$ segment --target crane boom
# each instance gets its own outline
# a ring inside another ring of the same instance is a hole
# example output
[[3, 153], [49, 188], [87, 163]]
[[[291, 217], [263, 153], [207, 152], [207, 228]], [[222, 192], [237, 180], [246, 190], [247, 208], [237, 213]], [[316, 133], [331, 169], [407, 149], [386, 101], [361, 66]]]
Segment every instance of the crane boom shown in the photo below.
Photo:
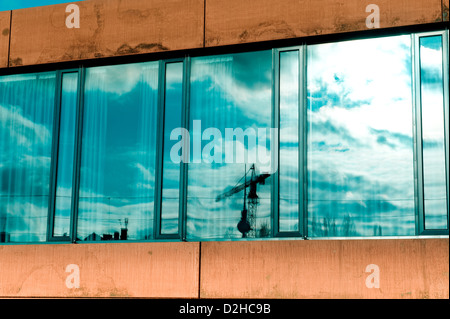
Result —
[[216, 202], [217, 202], [225, 198], [232, 196], [232, 195], [241, 191], [245, 188], [249, 187], [252, 184], [264, 184], [266, 179], [271, 175], [269, 174], [262, 174], [257, 176], [253, 179], [246, 181], [246, 182], [239, 185], [222, 194], [217, 196], [216, 198]]

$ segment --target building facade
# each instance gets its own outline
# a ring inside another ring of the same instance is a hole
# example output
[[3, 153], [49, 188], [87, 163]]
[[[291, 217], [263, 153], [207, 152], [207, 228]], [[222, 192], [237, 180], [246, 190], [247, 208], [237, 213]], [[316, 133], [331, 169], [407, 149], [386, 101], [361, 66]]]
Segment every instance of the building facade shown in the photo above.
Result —
[[449, 171], [449, 59], [448, 1], [322, 1], [110, 0], [90, 0], [0, 13], [0, 297], [144, 297], [207, 298], [448, 298]]

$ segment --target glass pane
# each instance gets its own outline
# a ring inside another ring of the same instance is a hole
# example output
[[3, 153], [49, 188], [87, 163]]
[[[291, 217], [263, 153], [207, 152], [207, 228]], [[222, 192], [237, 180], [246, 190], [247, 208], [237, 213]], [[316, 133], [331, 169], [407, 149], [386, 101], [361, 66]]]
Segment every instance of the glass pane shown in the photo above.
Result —
[[279, 159], [280, 163], [279, 168], [279, 231], [299, 231], [299, 51], [280, 52], [280, 149]]
[[415, 227], [413, 152], [410, 36], [396, 36], [383, 38], [359, 40], [308, 46], [308, 133], [308, 235], [313, 236], [362, 236], [415, 235]]
[[422, 128], [423, 150], [424, 198], [425, 229], [448, 229], [448, 218], [446, 194], [446, 186], [444, 124], [444, 107], [442, 61], [442, 36], [420, 37], [420, 64], [421, 86]]
[[62, 77], [61, 107], [60, 114], [59, 144], [58, 149], [57, 175], [54, 222], [53, 236], [70, 236], [70, 224], [72, 191], [72, 187], [74, 158], [76, 113], [77, 99], [77, 89], [78, 73], [64, 73]]
[[48, 214], [50, 170], [51, 158], [53, 120], [56, 78], [55, 73], [42, 73], [38, 74], [16, 75], [0, 77], [0, 242], [38, 242], [46, 240]]
[[171, 160], [170, 153], [171, 148], [170, 135], [173, 130], [182, 126], [181, 120], [183, 97], [182, 95], [183, 65], [182, 61], [175, 63], [167, 63], [166, 68], [165, 99], [164, 137], [163, 181], [162, 190], [161, 217], [161, 234], [178, 234], [179, 209], [180, 164]]
[[271, 51], [256, 52], [193, 58], [191, 66], [190, 101], [190, 116], [192, 153], [188, 176], [187, 221], [187, 236], [189, 240], [208, 239], [222, 239], [268, 237], [271, 233], [271, 181], [269, 177], [272, 172], [271, 151], [278, 149], [271, 144], [272, 104], [271, 100], [272, 88], [272, 58]]
[[158, 62], [87, 68], [86, 73], [81, 162], [80, 187], [77, 236], [79, 240], [105, 240], [116, 239], [143, 240], [152, 238], [153, 234], [155, 172], [158, 88]]

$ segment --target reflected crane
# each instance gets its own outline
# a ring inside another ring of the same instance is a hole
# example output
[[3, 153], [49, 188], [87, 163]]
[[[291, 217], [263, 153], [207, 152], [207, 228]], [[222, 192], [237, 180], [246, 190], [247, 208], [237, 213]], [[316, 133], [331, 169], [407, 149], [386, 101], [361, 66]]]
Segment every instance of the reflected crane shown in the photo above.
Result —
[[[257, 185], [260, 184], [264, 185], [266, 180], [271, 174], [264, 174], [256, 175], [254, 163], [247, 172], [246, 165], [245, 164], [244, 173], [244, 183], [237, 185], [226, 192], [216, 197], [216, 203], [239, 192], [244, 190], [244, 196], [243, 209], [241, 212], [241, 218], [237, 225], [238, 230], [242, 233], [243, 238], [249, 237], [252, 238], [256, 237], [256, 216], [257, 206], [259, 203], [259, 198], [257, 194]], [[247, 180], [247, 173], [251, 171], [251, 175], [249, 180]], [[249, 192], [247, 196], [247, 187], [249, 187]], [[246, 202], [248, 205], [248, 211], [247, 209]]]

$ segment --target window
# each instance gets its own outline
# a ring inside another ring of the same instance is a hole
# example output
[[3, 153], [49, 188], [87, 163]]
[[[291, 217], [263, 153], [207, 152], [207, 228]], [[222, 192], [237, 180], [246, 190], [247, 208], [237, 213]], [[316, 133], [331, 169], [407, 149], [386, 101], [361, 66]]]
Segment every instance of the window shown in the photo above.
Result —
[[192, 140], [192, 154], [188, 169], [187, 210], [187, 240], [196, 240], [244, 238], [258, 238], [271, 236], [271, 179], [267, 173], [267, 157], [258, 155], [270, 153], [270, 130], [272, 122], [271, 94], [272, 60], [271, 50], [259, 52], [192, 58], [191, 62], [189, 123]]
[[420, 233], [426, 234], [433, 233], [448, 233], [448, 141], [448, 59], [445, 64], [443, 60], [448, 58], [448, 52], [444, 52], [448, 45], [448, 39], [445, 33], [420, 34], [415, 36], [416, 52], [419, 52], [420, 59], [416, 59], [417, 84], [416, 95], [417, 133], [418, 139], [417, 146], [418, 178], [418, 196], [419, 200], [418, 207]]
[[139, 63], [122, 64], [4, 76], [0, 78], [0, 243], [63, 242], [177, 240], [247, 240], [277, 237], [306, 238], [439, 235], [449, 235], [449, 123], [448, 30], [316, 44], [310, 44], [260, 51], [177, 58]]
[[162, 94], [164, 95], [162, 118], [162, 132], [163, 138], [160, 153], [162, 157], [162, 165], [159, 170], [162, 177], [161, 189], [160, 204], [161, 208], [157, 211], [159, 219], [158, 228], [159, 233], [158, 238], [179, 238], [180, 232], [180, 212], [181, 208], [180, 201], [180, 183], [182, 172], [180, 162], [174, 161], [171, 155], [171, 149], [173, 145], [171, 136], [173, 131], [184, 127], [183, 121], [184, 111], [184, 92], [183, 85], [184, 65], [183, 61], [173, 61], [165, 63], [164, 74], [164, 90]]
[[55, 72], [47, 73], [15, 75], [0, 77], [0, 242], [41, 242], [46, 240], [48, 213], [50, 174], [52, 147], [52, 136], [56, 78]]
[[413, 125], [413, 108], [411, 92], [411, 40], [409, 36], [395, 36], [382, 38], [314, 45], [307, 47], [308, 119], [308, 150], [307, 154], [308, 180], [308, 235], [313, 237], [354, 236], [415, 235], [414, 186]]
[[158, 96], [158, 62], [86, 68], [81, 156], [77, 233], [77, 240], [143, 240], [153, 238], [154, 205], [155, 193], [155, 174]]
[[57, 121], [55, 122], [54, 145], [54, 163], [53, 182], [55, 186], [52, 190], [56, 193], [51, 199], [49, 216], [51, 216], [49, 226], [48, 235], [50, 240], [71, 240], [73, 224], [72, 216], [73, 208], [73, 193], [74, 171], [76, 136], [78, 96], [78, 72], [68, 72], [61, 75], [61, 96], [56, 106]]

